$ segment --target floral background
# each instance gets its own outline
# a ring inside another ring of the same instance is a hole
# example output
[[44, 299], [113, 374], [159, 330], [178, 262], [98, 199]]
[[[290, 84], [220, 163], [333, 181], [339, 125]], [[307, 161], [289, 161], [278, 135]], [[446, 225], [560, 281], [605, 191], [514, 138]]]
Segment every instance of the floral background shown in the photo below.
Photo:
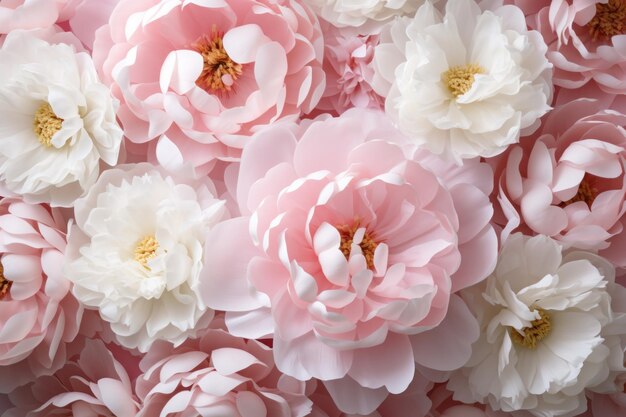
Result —
[[0, 0], [0, 417], [507, 417], [625, 417], [626, 403], [626, 0]]

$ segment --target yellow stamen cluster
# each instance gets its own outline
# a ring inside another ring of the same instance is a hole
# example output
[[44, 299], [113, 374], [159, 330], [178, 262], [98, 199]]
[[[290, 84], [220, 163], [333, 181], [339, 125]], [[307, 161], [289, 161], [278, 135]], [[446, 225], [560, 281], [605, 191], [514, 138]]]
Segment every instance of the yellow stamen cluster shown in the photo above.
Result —
[[510, 329], [510, 335], [513, 342], [530, 349], [535, 349], [538, 343], [550, 334], [551, 328], [550, 315], [544, 310], [538, 308], [538, 312], [541, 318], [531, 321], [531, 327], [522, 328], [522, 334], [516, 329]]
[[146, 236], [138, 243], [135, 249], [134, 254], [134, 260], [141, 264], [143, 266], [147, 268], [147, 262], [156, 256], [156, 251], [159, 246], [158, 242], [154, 236]]
[[5, 276], [4, 275], [4, 269], [2, 264], [0, 262], [0, 300], [2, 300], [10, 290], [12, 283], [12, 281], [7, 280]]
[[575, 196], [571, 199], [561, 204], [564, 207], [576, 202], [582, 201], [586, 203], [590, 207], [599, 193], [599, 191], [594, 187], [585, 179], [583, 179], [580, 184], [577, 192]]
[[587, 24], [591, 38], [595, 40], [601, 39], [606, 40], [610, 39], [613, 35], [620, 35], [626, 33], [626, 2], [623, 0], [609, 0], [608, 3], [596, 3], [596, 13], [592, 19]]
[[62, 125], [63, 119], [57, 117], [49, 103], [45, 102], [40, 105], [35, 114], [33, 124], [34, 131], [40, 143], [47, 147], [52, 147], [51, 141], [53, 136], [61, 129]]
[[[340, 250], [348, 260], [349, 258], [355, 234], [360, 227], [360, 223], [357, 219], [352, 226], [344, 225], [336, 227], [341, 237]], [[374, 254], [378, 244], [370, 233], [366, 231], [359, 245], [366, 260], [367, 267], [371, 270], [374, 268]]]
[[222, 35], [214, 27], [211, 36], [203, 35], [192, 47], [202, 55], [204, 62], [203, 71], [196, 81], [196, 85], [211, 93], [229, 92], [232, 88], [232, 84], [224, 81], [224, 79], [229, 77], [234, 82], [242, 73], [242, 65], [235, 62], [228, 55], [224, 48]]
[[442, 80], [454, 97], [460, 96], [468, 92], [471, 88], [474, 82], [474, 78], [476, 74], [481, 74], [485, 73], [485, 70], [477, 64], [469, 64], [462, 66], [456, 66], [449, 69], [442, 74]]

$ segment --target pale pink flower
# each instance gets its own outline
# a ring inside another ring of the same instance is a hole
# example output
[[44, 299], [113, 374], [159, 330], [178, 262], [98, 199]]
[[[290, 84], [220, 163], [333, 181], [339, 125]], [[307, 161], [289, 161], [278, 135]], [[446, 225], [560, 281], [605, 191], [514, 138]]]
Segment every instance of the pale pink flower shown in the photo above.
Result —
[[578, 89], [592, 81], [605, 92], [615, 94], [623, 94], [626, 84], [626, 26], [624, 20], [626, 13], [626, 1], [622, 0], [506, 0], [507, 3], [514, 4], [521, 8], [527, 17], [528, 25], [541, 33], [548, 47], [547, 57], [554, 66], [553, 81], [555, 85], [569, 89]]
[[218, 224], [208, 239], [221, 243], [205, 250], [205, 268], [200, 290], [208, 306], [229, 312], [226, 317], [230, 332], [244, 337], [260, 337], [274, 332], [274, 354], [279, 370], [304, 381], [312, 377], [321, 378], [343, 412], [367, 414], [371, 412], [391, 393], [402, 393], [413, 379], [415, 364], [444, 371], [461, 366], [470, 352], [469, 346], [477, 336], [476, 324], [462, 300], [451, 293], [482, 280], [493, 269], [498, 245], [490, 223], [492, 208], [487, 197], [492, 188], [490, 167], [473, 159], [460, 168], [429, 153], [400, 145], [409, 141], [396, 130], [382, 112], [353, 108], [337, 118], [321, 117], [297, 127], [279, 124], [256, 135], [243, 153], [236, 194], [244, 217]]
[[326, 74], [326, 89], [318, 106], [320, 110], [332, 111], [340, 114], [349, 108], [356, 107], [380, 109], [384, 109], [384, 98], [377, 94], [370, 84], [374, 75], [374, 70], [371, 65], [375, 47], [379, 41], [379, 36], [375, 34], [367, 35], [355, 35], [352, 30], [340, 29], [326, 23], [321, 23], [324, 31], [325, 53], [324, 69]]
[[305, 394], [307, 384], [279, 373], [274, 366], [271, 348], [261, 342], [239, 338], [231, 335], [216, 320], [200, 339], [189, 340], [177, 348], [165, 343], [156, 343], [140, 363], [144, 374], [137, 379], [137, 392], [142, 400], [142, 408], [136, 417], [151, 417], [160, 415], [193, 416], [198, 415], [240, 417], [303, 417], [309, 415], [312, 404]]
[[62, 273], [66, 243], [65, 232], [67, 223], [58, 210], [42, 205], [30, 205], [16, 199], [2, 199], [0, 203], [0, 262], [2, 267], [0, 271], [0, 392], [9, 392], [15, 387], [31, 381], [36, 377], [53, 373], [64, 364], [66, 357], [66, 344], [72, 342], [77, 335], [83, 310], [70, 293], [70, 283]]
[[603, 255], [610, 258], [617, 266], [626, 266], [625, 245], [623, 234], [623, 215], [626, 209], [625, 203], [626, 185], [624, 175], [626, 132], [622, 126], [626, 125], [626, 116], [602, 108], [600, 103], [594, 100], [580, 99], [556, 108], [546, 117], [541, 129], [532, 136], [522, 139], [521, 144], [513, 147], [504, 155], [489, 161], [498, 166], [496, 176], [499, 181], [498, 198], [502, 212], [495, 217], [495, 222], [503, 226], [503, 240], [514, 230], [520, 230], [527, 234], [544, 234], [558, 240], [567, 247], [597, 250], [610, 248]]
[[138, 405], [133, 393], [131, 381], [124, 367], [102, 341], [87, 339], [79, 356], [70, 360], [53, 375], [38, 378], [35, 382], [19, 388], [9, 396], [15, 407], [6, 412], [2, 417], [50, 417], [64, 415], [109, 417], [135, 417]]
[[427, 417], [508, 417], [509, 414], [498, 411], [493, 411], [487, 406], [480, 404], [466, 404], [456, 401], [452, 397], [453, 393], [447, 390], [444, 385], [438, 385], [429, 392], [428, 396], [432, 404], [431, 410], [427, 413]]
[[283, 117], [297, 118], [300, 114], [310, 112], [318, 102], [324, 88], [324, 73], [322, 69], [323, 43], [320, 26], [313, 12], [296, 0], [226, 0], [215, 2], [196, 0], [139, 0], [120, 2], [114, 10], [108, 25], [98, 31], [94, 48], [94, 59], [101, 69], [103, 77], [112, 84], [113, 93], [122, 103], [118, 114], [131, 145], [128, 150], [134, 153], [148, 153], [151, 159], [176, 156], [197, 166], [208, 164], [216, 158], [229, 160], [237, 159], [252, 132]]

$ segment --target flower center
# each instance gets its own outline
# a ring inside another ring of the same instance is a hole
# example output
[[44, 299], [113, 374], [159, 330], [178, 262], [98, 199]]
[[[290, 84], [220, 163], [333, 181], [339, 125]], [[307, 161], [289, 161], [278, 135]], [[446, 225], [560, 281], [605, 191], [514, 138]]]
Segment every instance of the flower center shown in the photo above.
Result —
[[204, 35], [192, 46], [202, 55], [204, 63], [203, 71], [196, 81], [196, 85], [205, 90], [215, 93], [230, 91], [234, 83], [242, 73], [242, 65], [235, 62], [228, 55], [224, 48], [222, 35], [213, 28], [211, 36]]
[[452, 67], [442, 74], [442, 80], [452, 94], [457, 97], [466, 93], [469, 91], [473, 84], [475, 75], [485, 73], [485, 70], [477, 64], [466, 64], [468, 65]]
[[623, 34], [626, 32], [626, 3], [622, 0], [609, 0], [608, 3], [596, 3], [596, 13], [589, 23], [587, 25], [590, 35], [593, 40], [597, 40], [598, 38], [609, 39], [613, 36]]
[[550, 315], [544, 310], [538, 308], [538, 312], [541, 318], [531, 321], [531, 327], [526, 327], [521, 330], [522, 334], [515, 329], [511, 329], [510, 335], [513, 342], [530, 349], [535, 349], [538, 342], [539, 342], [549, 335], [551, 328]]
[[[341, 237], [340, 249], [348, 261], [351, 251], [351, 250], [355, 235], [360, 225], [360, 221], [356, 221], [352, 226], [344, 225], [336, 227]], [[371, 271], [374, 267], [374, 256], [375, 250], [378, 245], [378, 243], [374, 241], [372, 234], [366, 230], [359, 244], [366, 261], [367, 266]]]
[[49, 103], [46, 102], [41, 104], [35, 113], [33, 127], [35, 133], [40, 143], [45, 146], [50, 147], [52, 146], [51, 141], [53, 136], [61, 129], [62, 125], [63, 119], [57, 117]]
[[583, 179], [580, 184], [577, 192], [575, 196], [569, 200], [560, 204], [563, 207], [567, 206], [576, 202], [582, 201], [586, 203], [590, 207], [599, 193], [597, 189], [590, 184], [588, 180]]
[[154, 236], [146, 236], [138, 243], [135, 249], [134, 254], [134, 260], [141, 264], [143, 266], [147, 268], [147, 264], [148, 260], [154, 258], [156, 255], [156, 251], [159, 246], [158, 242]]
[[0, 300], [2, 300], [10, 290], [12, 283], [12, 281], [7, 280], [5, 276], [4, 275], [4, 269], [2, 264], [0, 262]]

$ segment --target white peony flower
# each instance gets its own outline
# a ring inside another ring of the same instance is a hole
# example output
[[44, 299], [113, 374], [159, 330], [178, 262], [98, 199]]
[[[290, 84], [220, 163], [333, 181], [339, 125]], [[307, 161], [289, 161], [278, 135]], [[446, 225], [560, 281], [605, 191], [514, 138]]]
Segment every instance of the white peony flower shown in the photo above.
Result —
[[148, 164], [122, 166], [104, 172], [85, 197], [78, 200], [75, 205], [76, 223], [70, 228], [65, 273], [74, 284], [73, 293], [86, 307], [97, 308], [103, 320], [109, 322], [120, 343], [127, 347], [146, 351], [156, 339], [166, 340], [177, 345], [207, 326], [213, 317], [213, 312], [204, 305], [196, 291], [203, 262], [203, 249], [207, 231], [225, 216], [225, 201], [216, 199], [212, 182], [173, 177]]
[[512, 413], [515, 417], [533, 415], [539, 417], [574, 416], [586, 411], [585, 389], [605, 393], [623, 390], [615, 380], [619, 372], [623, 372], [624, 346], [620, 335], [626, 332], [624, 308], [626, 299], [623, 287], [614, 283], [614, 269], [606, 260], [587, 252], [573, 252], [563, 255], [559, 244], [548, 237], [541, 235], [530, 238], [519, 233], [510, 236], [504, 245], [495, 272], [483, 283], [470, 289], [464, 296], [481, 324], [481, 336], [472, 348], [472, 357], [466, 366], [452, 375], [447, 387], [455, 392], [454, 398], [469, 403], [476, 401], [487, 403], [494, 409]]
[[92, 185], [98, 177], [101, 160], [112, 166], [117, 163], [123, 133], [117, 124], [114, 108], [114, 102], [107, 87], [99, 82], [93, 62], [87, 52], [75, 52], [71, 46], [64, 44], [51, 44], [25, 31], [15, 31], [7, 35], [0, 51], [0, 195], [21, 195], [28, 203], [48, 203], [54, 206], [68, 207]]
[[539, 32], [527, 30], [523, 13], [516, 6], [501, 6], [483, 13], [473, 0], [456, 0], [447, 2], [443, 17], [429, 1], [421, 6], [413, 18], [398, 18], [383, 29], [380, 43], [376, 48], [373, 62], [375, 75], [372, 85], [376, 92], [386, 98], [385, 109], [403, 131], [420, 144], [425, 144], [432, 152], [457, 160], [479, 156], [490, 157], [503, 152], [507, 145], [517, 142], [521, 133], [528, 134], [538, 127], [540, 117], [548, 111], [552, 93], [551, 66], [545, 57], [547, 48]]
[[396, 16], [406, 15], [414, 13], [423, 2], [423, 0], [309, 0], [304, 0], [317, 14], [330, 23], [338, 27], [357, 27], [365, 34], [370, 32], [368, 27], [377, 23], [389, 20]]

